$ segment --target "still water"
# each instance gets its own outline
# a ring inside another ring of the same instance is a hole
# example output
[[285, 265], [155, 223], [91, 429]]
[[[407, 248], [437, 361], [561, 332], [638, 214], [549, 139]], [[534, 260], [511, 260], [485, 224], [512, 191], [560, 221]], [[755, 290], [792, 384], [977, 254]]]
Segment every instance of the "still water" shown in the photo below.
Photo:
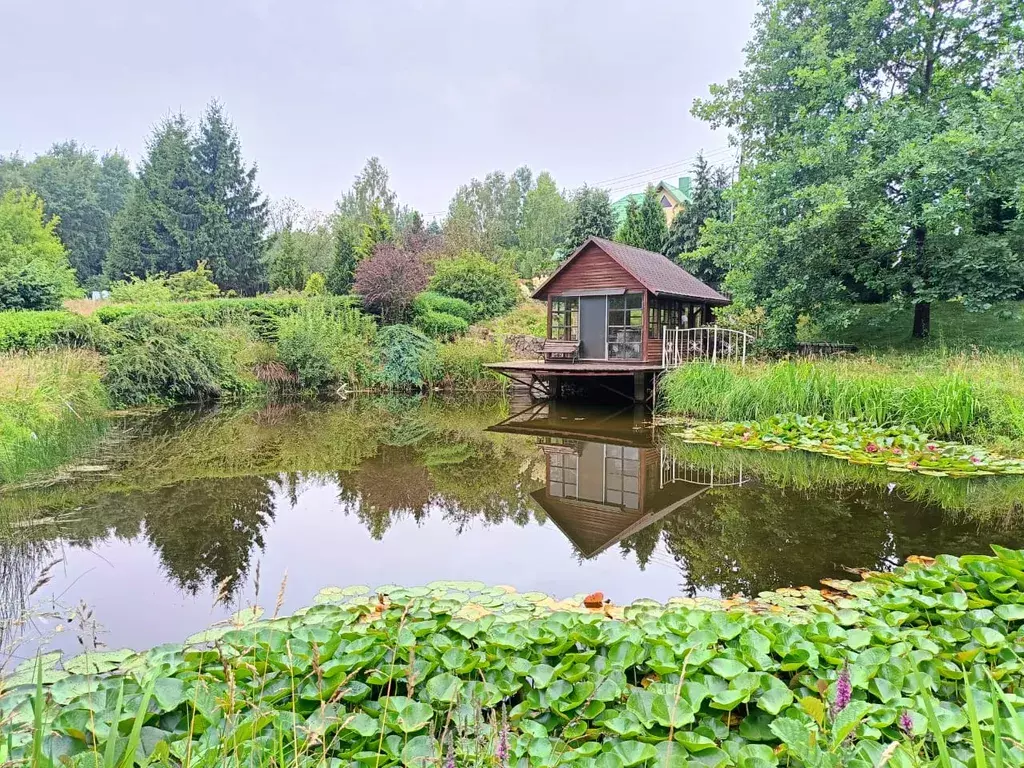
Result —
[[422, 584], [435, 580], [476, 580], [564, 597], [599, 590], [618, 604], [642, 597], [746, 595], [848, 575], [843, 566], [890, 569], [912, 554], [984, 552], [990, 543], [1024, 548], [1023, 485], [1021, 480], [986, 482], [907, 477], [805, 454], [764, 454], [679, 444], [667, 430], [654, 430], [643, 412], [492, 401], [467, 403], [394, 398], [335, 404], [289, 404], [245, 409], [177, 412], [122, 420], [94, 452], [54, 480], [0, 496], [1, 619], [58, 604], [54, 618], [38, 618], [21, 629], [27, 648], [46, 635], [50, 646], [72, 651], [97, 639], [109, 647], [143, 647], [179, 640], [252, 603], [287, 612], [308, 604], [324, 586]]

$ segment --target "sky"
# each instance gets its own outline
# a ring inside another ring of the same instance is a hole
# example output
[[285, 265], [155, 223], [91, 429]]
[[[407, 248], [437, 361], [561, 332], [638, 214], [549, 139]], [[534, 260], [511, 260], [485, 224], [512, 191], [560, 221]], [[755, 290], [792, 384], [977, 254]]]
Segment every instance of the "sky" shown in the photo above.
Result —
[[273, 198], [291, 197], [307, 208], [329, 211], [371, 155], [382, 158], [401, 201], [427, 214], [443, 214], [456, 187], [496, 169], [510, 172], [521, 164], [549, 172], [568, 190], [586, 183], [610, 188], [613, 199], [652, 180], [684, 176], [698, 150], [728, 161], [728, 136], [689, 115], [693, 99], [708, 94], [708, 86], [738, 74], [755, 9], [755, 0], [333, 0], [179, 0], [173, 3], [132, 0], [51, 0], [42, 14], [36, 4], [0, 0], [6, 62], [0, 122], [0, 156], [17, 152], [28, 159], [58, 141], [73, 139], [102, 152], [116, 147], [137, 163], [144, 153], [146, 139], [161, 119], [180, 110], [196, 121], [211, 98], [220, 100], [239, 132], [246, 160], [259, 164], [259, 185]]

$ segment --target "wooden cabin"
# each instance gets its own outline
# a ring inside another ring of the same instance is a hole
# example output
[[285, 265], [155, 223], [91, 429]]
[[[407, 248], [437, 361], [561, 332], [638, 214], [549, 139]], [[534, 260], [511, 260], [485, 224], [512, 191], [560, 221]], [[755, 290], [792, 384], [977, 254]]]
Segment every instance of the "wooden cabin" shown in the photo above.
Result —
[[547, 387], [547, 396], [556, 396], [559, 380], [566, 377], [630, 377], [634, 381], [626, 395], [637, 401], [643, 400], [656, 372], [662, 370], [664, 330], [705, 327], [713, 324], [713, 308], [729, 304], [730, 300], [663, 255], [596, 237], [589, 237], [532, 295], [547, 304], [547, 338], [544, 348], [545, 364], [516, 361], [492, 364], [492, 368], [531, 388]]
[[709, 325], [713, 322], [712, 307], [730, 304], [728, 299], [661, 254], [592, 236], [562, 263], [560, 267], [534, 292], [533, 298], [547, 302], [549, 340], [579, 341], [578, 360], [662, 363], [662, 327], [682, 328]]

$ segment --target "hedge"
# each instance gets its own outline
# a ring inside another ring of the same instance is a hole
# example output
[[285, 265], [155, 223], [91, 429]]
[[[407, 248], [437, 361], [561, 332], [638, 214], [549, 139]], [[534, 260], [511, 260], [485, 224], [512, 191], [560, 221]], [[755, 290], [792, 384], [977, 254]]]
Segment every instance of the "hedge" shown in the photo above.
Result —
[[17, 351], [29, 351], [58, 346], [82, 347], [91, 345], [99, 325], [97, 320], [61, 310], [47, 311], [13, 310], [0, 312], [0, 352]]

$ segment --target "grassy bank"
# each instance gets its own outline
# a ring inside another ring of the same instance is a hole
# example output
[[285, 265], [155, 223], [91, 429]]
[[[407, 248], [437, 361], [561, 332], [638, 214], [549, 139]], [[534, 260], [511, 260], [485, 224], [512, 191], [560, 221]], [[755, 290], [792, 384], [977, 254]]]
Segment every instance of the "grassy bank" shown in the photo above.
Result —
[[1024, 552], [1001, 550], [994, 556], [950, 557], [869, 576], [863, 583], [833, 582], [826, 593], [808, 589], [765, 593], [759, 602], [678, 600], [664, 606], [645, 600], [628, 607], [583, 607], [583, 595], [562, 602], [474, 582], [442, 582], [419, 588], [329, 588], [297, 616], [258, 621], [261, 611], [244, 611], [235, 623], [192, 636], [183, 646], [164, 645], [147, 652], [115, 651], [26, 662], [5, 681], [0, 701], [0, 759], [28, 765], [254, 765], [559, 766], [614, 768], [666, 766], [846, 766], [1019, 765], [1024, 763], [1024, 719], [1019, 715], [1024, 671], [1019, 656], [1024, 615], [1016, 597], [1023, 585]]
[[658, 388], [661, 407], [667, 413], [714, 421], [745, 421], [766, 419], [781, 412], [820, 416], [838, 421], [860, 418], [882, 425], [913, 425], [934, 436], [994, 446], [1008, 452], [1024, 448], [1024, 360], [1011, 354], [959, 355], [902, 355], [894, 353], [804, 362], [756, 362], [741, 366], [689, 364], [667, 374]]
[[0, 354], [0, 485], [16, 481], [31, 473], [47, 470], [72, 457], [103, 430], [100, 418], [107, 406], [107, 395], [101, 381], [102, 365], [97, 353], [81, 350], [53, 350], [32, 355], [20, 354]]

